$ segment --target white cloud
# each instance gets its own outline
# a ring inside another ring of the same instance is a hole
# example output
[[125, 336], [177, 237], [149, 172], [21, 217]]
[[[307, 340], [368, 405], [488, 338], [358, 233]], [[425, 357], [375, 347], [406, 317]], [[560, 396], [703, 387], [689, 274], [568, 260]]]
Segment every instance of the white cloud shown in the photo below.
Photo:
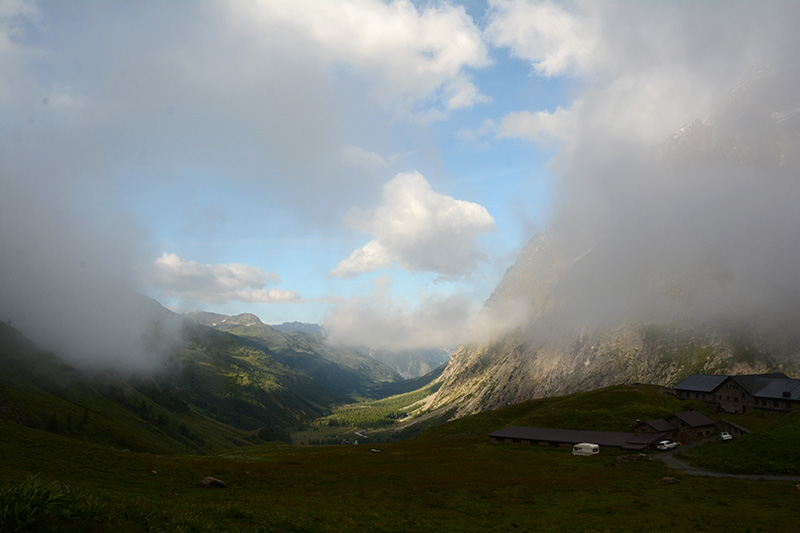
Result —
[[324, 321], [324, 325], [329, 334], [328, 340], [333, 343], [380, 348], [403, 349], [413, 349], [437, 347], [442, 348], [453, 347], [468, 340], [475, 332], [473, 321], [476, 311], [464, 297], [450, 294], [420, 294], [420, 304], [414, 308], [405, 300], [390, 296], [391, 280], [390, 276], [382, 276], [376, 280], [369, 295], [341, 301]]
[[575, 109], [580, 107], [580, 103], [575, 103], [571, 109], [567, 110], [559, 107], [555, 112], [540, 111], [532, 112], [528, 111], [512, 112], [503, 117], [495, 131], [497, 138], [520, 138], [532, 140], [544, 144], [559, 142], [571, 138], [574, 133], [576, 113]]
[[[633, 317], [754, 319], [761, 324], [797, 321], [797, 241], [795, 233], [797, 210], [788, 207], [798, 199], [796, 158], [790, 163], [794, 143], [782, 137], [770, 119], [775, 110], [796, 107], [799, 2], [729, 2], [723, 9], [717, 2], [647, 2], [577, 0], [571, 3], [496, 1], [488, 34], [495, 44], [508, 47], [512, 55], [529, 61], [535, 73], [545, 76], [575, 76], [568, 82], [576, 100], [552, 112], [533, 109], [511, 113], [498, 120], [495, 135], [549, 142], [553, 137], [563, 141], [549, 167], [557, 184], [550, 232], [574, 258], [594, 249], [565, 278], [555, 298], [568, 303], [554, 322], [588, 324]], [[653, 148], [686, 123], [712, 118], [676, 151], [678, 161], [655, 162]], [[761, 164], [759, 151], [770, 144], [767, 154], [785, 156], [780, 169]], [[766, 65], [780, 65], [778, 78], [763, 77]]]
[[567, 73], [578, 74], [592, 66], [601, 50], [596, 21], [577, 10], [569, 10], [563, 5], [552, 1], [534, 2], [523, 0], [498, 0], [491, 2], [490, 23], [486, 30], [486, 37], [496, 46], [509, 48], [513, 55], [531, 62], [535, 71], [546, 76], [553, 76]]
[[477, 103], [486, 103], [491, 102], [491, 98], [480, 93], [478, 89], [469, 79], [466, 75], [461, 74], [456, 77], [447, 81], [444, 85], [444, 96], [446, 99], [445, 105], [448, 110], [454, 110], [472, 107]]
[[312, 0], [300, 0], [291, 2], [271, 1], [229, 4], [230, 17], [238, 30], [250, 34], [262, 43], [275, 28], [285, 31], [288, 27], [296, 38], [311, 49], [316, 57], [326, 62], [348, 65], [373, 82], [372, 96], [385, 104], [398, 105], [407, 112], [422, 104], [442, 99], [443, 111], [464, 108], [487, 100], [471, 81], [465, 69], [484, 67], [491, 63], [480, 31], [462, 7], [444, 3], [418, 8], [408, 0], [396, 0], [386, 3], [377, 1], [349, 0], [334, 2], [320, 2]]
[[708, 117], [725, 91], [739, 80], [744, 73], [761, 62], [772, 61], [788, 54], [789, 47], [767, 37], [771, 34], [781, 35], [791, 31], [789, 22], [799, 9], [789, 3], [774, 3], [767, 7], [746, 2], [732, 3], [722, 10], [714, 3], [692, 2], [640, 2], [577, 0], [567, 3], [521, 0], [496, 0], [491, 3], [490, 22], [484, 34], [494, 46], [507, 48], [511, 55], [530, 62], [534, 73], [545, 77], [572, 76], [576, 100], [552, 112], [533, 109], [510, 113], [498, 120], [497, 136], [526, 138], [539, 142], [566, 141], [569, 150], [601, 138], [611, 138], [641, 145], [657, 144], [671, 132], [694, 119]]
[[20, 0], [6, 0], [0, 3], [0, 78], [4, 79], [0, 86], [0, 104], [10, 100], [14, 97], [18, 97], [28, 89], [31, 81], [29, 74], [23, 66], [25, 59], [34, 57], [39, 53], [23, 43], [25, 34], [24, 28], [26, 24], [35, 24], [39, 16], [38, 10], [34, 4]]
[[476, 246], [476, 237], [496, 229], [494, 220], [485, 208], [473, 202], [458, 200], [434, 191], [424, 177], [418, 171], [399, 174], [384, 185], [381, 204], [370, 213], [357, 210], [350, 212], [350, 225], [372, 235], [374, 239], [352, 253], [329, 273], [333, 277], [349, 277], [387, 267], [395, 263], [401, 268], [411, 271], [435, 272], [447, 276], [459, 276], [471, 271], [483, 256]]
[[363, 148], [358, 146], [347, 145], [342, 147], [339, 151], [339, 157], [343, 162], [352, 167], [362, 169], [368, 171], [374, 171], [380, 168], [384, 168], [390, 164], [384, 157], [377, 153], [373, 152], [369, 152]]
[[171, 296], [196, 302], [217, 303], [236, 301], [251, 303], [297, 303], [302, 300], [296, 292], [276, 288], [264, 289], [265, 285], [279, 282], [278, 276], [272, 273], [265, 273], [259, 268], [237, 263], [209, 265], [183, 259], [178, 254], [165, 253], [153, 262], [142, 267], [141, 271], [144, 283], [152, 289], [157, 289]]

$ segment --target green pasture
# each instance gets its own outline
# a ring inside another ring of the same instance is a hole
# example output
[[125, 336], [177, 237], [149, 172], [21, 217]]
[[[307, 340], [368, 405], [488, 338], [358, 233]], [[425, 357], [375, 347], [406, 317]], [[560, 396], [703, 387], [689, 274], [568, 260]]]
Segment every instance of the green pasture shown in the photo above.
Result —
[[[566, 449], [518, 444], [489, 444], [485, 433], [470, 431], [470, 419], [478, 426], [489, 425], [490, 413], [445, 425], [406, 441], [372, 446], [293, 446], [277, 443], [235, 448], [205, 456], [134, 453], [88, 443], [7, 422], [0, 422], [4, 437], [0, 442], [2, 531], [13, 531], [23, 520], [28, 530], [45, 531], [613, 531], [792, 531], [800, 519], [800, 496], [793, 482], [757, 481], [689, 476], [671, 470], [651, 455], [617, 463], [621, 452], [605, 449], [596, 457], [575, 457]], [[204, 490], [197, 483], [208, 475], [226, 482], [226, 488]], [[496, 412], [500, 418], [521, 415], [518, 405]], [[678, 477], [680, 484], [663, 484], [665, 476]]]

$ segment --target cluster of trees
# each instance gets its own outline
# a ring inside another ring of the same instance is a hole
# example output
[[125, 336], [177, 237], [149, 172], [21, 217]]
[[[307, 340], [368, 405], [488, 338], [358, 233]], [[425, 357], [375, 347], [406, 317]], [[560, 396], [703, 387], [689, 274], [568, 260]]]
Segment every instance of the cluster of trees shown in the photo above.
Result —
[[429, 394], [429, 388], [406, 393], [367, 403], [349, 405], [337, 408], [334, 413], [320, 420], [323, 424], [336, 427], [384, 427], [392, 425], [398, 420], [408, 416], [410, 408]]
[[140, 400], [139, 404], [134, 404], [133, 409], [142, 419], [157, 426], [168, 434], [174, 434], [175, 432], [184, 438], [189, 439], [201, 445], [205, 444], [204, 438], [196, 432], [190, 429], [186, 423], [182, 421], [178, 423], [162, 412], [156, 412], [150, 404], [144, 400]]
[[51, 413], [46, 424], [46, 430], [55, 433], [71, 436], [73, 436], [85, 427], [89, 419], [89, 413], [87, 408], [84, 408], [83, 414], [76, 424], [71, 413], [67, 414], [63, 422], [56, 413]]
[[408, 415], [405, 411], [399, 411], [392, 408], [384, 407], [353, 407], [339, 410], [333, 414], [325, 418], [323, 423], [329, 426], [340, 427], [385, 427], [393, 424], [398, 420]]

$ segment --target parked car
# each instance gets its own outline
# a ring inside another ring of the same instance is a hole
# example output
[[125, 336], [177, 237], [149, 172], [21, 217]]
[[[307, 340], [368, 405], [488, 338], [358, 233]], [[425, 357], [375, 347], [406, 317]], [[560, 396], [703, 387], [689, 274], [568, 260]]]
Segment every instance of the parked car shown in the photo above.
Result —
[[663, 440], [665, 441], [660, 441], [657, 446], [658, 451], [668, 451], [674, 449], [678, 446], [678, 443], [674, 442], [675, 441]]
[[733, 439], [732, 435], [728, 432], [721, 432], [720, 435], [721, 440], [724, 442], [728, 442], [732, 440]]

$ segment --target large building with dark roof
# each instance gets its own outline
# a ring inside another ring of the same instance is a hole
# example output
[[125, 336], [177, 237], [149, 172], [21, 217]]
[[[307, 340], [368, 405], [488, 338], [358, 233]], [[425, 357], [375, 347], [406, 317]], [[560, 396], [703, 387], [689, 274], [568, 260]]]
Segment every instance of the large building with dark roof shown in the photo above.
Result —
[[630, 450], [644, 450], [652, 447], [663, 437], [663, 433], [645, 433], [638, 435], [634, 433], [563, 429], [514, 426], [510, 426], [487, 435], [491, 441], [497, 443], [508, 443], [512, 442], [545, 445], [556, 447], [571, 447], [575, 444], [586, 442], [597, 444], [602, 447], [612, 447]]
[[556, 447], [569, 447], [582, 442], [597, 444], [602, 447], [611, 447], [637, 451], [655, 448], [656, 444], [662, 440], [675, 440], [684, 443], [708, 437], [713, 433], [716, 421], [696, 411], [688, 411], [674, 414], [667, 419], [659, 419], [636, 423], [634, 432], [615, 432], [569, 429], [563, 429], [517, 426], [510, 426], [487, 435], [492, 443], [528, 443], [536, 445], [546, 445]]
[[693, 374], [674, 387], [678, 397], [682, 399], [698, 399], [717, 406], [719, 411], [737, 414], [742, 414], [754, 409], [789, 411], [800, 405], [800, 379], [792, 379], [782, 373], [729, 376]]

